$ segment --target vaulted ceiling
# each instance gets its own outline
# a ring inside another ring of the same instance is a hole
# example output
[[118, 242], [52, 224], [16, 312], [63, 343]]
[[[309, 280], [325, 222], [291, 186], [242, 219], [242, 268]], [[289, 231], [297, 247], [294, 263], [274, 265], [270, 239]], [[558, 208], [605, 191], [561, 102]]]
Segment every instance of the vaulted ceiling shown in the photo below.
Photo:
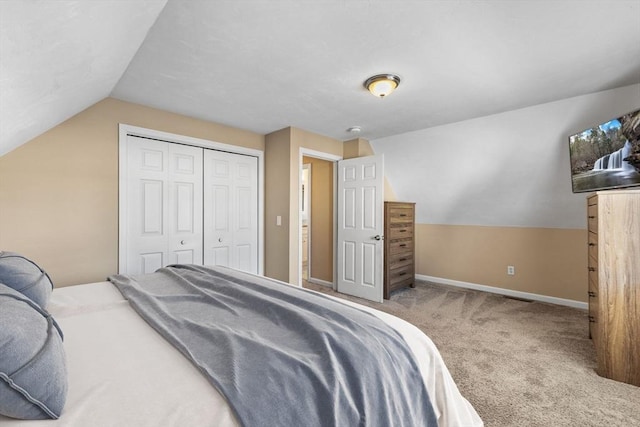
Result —
[[[310, 1], [290, 0], [259, 1], [211, 0], [103, 0], [81, 1], [43, 0], [1, 0], [0, 5], [0, 156], [10, 151], [106, 97], [112, 97], [265, 134], [290, 125], [339, 139], [351, 139], [347, 127], [362, 126], [362, 137], [374, 139], [640, 82], [640, 0], [556, 1], [523, 0], [431, 1], [357, 0]], [[397, 73], [403, 79], [398, 90], [386, 99], [375, 99], [361, 85], [368, 76], [385, 72]]]

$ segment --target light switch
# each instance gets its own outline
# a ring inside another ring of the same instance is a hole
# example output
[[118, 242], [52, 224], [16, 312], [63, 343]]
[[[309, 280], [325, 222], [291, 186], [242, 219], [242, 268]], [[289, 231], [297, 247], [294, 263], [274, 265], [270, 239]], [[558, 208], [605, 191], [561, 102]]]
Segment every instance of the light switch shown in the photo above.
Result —
[[277, 226], [281, 226], [282, 224], [282, 218], [279, 214], [277, 217], [276, 215], [276, 224]]

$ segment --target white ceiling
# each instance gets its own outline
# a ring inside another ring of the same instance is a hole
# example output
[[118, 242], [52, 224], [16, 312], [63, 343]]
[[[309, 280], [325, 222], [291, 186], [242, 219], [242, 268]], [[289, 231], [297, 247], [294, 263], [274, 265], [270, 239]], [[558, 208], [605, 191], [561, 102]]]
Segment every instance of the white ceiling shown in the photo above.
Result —
[[[374, 139], [640, 82], [640, 0], [577, 1], [573, 0], [453, 1], [336, 0], [332, 1], [115, 0], [69, 1], [39, 0], [0, 0], [0, 156], [107, 96], [266, 134], [290, 125], [339, 139], [351, 139], [347, 127], [362, 126], [362, 137]], [[390, 71], [403, 77], [399, 89], [386, 99], [376, 99], [365, 91], [361, 83], [370, 75]]]
[[111, 1], [0, 0], [0, 156], [46, 131], [108, 96], [126, 69], [166, 2], [145, 0]]

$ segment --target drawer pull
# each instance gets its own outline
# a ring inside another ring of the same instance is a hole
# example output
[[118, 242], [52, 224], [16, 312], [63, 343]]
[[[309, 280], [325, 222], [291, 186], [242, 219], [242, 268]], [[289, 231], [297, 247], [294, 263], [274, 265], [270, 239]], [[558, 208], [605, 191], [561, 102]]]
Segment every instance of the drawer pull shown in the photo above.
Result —
[[596, 297], [596, 296], [595, 292], [591, 291], [589, 291], [588, 294], [589, 297]]
[[595, 317], [593, 316], [589, 316], [589, 322], [592, 323], [596, 323]]
[[406, 214], [401, 214], [398, 216], [402, 217], [406, 217], [408, 215]]
[[594, 219], [597, 217], [595, 216], [591, 215], [587, 217], [590, 219]]
[[397, 231], [401, 232], [405, 232], [408, 230], [404, 229], [401, 229]]
[[596, 246], [596, 244], [594, 243], [590, 243], [587, 245], [592, 246]]
[[408, 245], [404, 244], [401, 244], [398, 246], [402, 247], [406, 247]]
[[596, 268], [594, 267], [590, 267], [589, 266], [588, 271], [593, 272], [597, 271], [596, 270]]
[[398, 274], [398, 276], [402, 276], [408, 274], [406, 272], [402, 272]]
[[400, 258], [399, 261], [405, 261], [408, 259], [406, 258]]

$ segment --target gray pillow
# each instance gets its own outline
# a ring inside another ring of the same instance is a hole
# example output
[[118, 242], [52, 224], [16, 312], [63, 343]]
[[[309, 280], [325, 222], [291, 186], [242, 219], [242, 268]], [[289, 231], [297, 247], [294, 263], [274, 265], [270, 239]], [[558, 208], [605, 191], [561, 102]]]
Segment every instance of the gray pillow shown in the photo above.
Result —
[[38, 304], [43, 308], [47, 306], [53, 287], [52, 281], [46, 272], [42, 269], [34, 262], [16, 253], [0, 251], [0, 282], [20, 292]]
[[64, 351], [62, 344], [62, 333], [51, 315], [31, 300], [15, 290], [0, 283], [0, 414], [17, 419], [57, 419], [60, 415], [66, 400], [67, 390], [67, 375]]

